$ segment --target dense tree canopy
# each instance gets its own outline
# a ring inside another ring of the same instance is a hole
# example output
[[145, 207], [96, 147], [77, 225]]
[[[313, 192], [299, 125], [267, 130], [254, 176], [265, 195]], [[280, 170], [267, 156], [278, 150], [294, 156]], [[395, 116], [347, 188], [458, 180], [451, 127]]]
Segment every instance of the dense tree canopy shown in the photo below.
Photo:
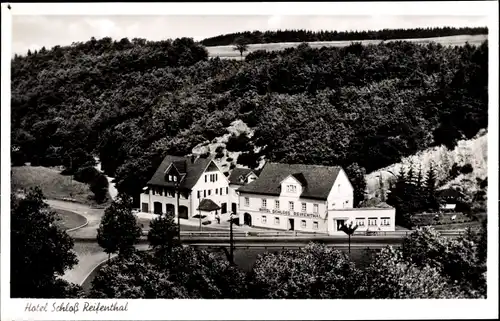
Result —
[[459, 35], [479, 35], [488, 34], [487, 28], [483, 27], [470, 28], [470, 27], [455, 28], [449, 27], [435, 28], [396, 29], [386, 29], [375, 31], [347, 31], [343, 32], [333, 31], [318, 31], [316, 32], [304, 30], [286, 30], [268, 31], [262, 32], [258, 31], [248, 32], [241, 32], [221, 35], [204, 39], [200, 42], [206, 46], [214, 46], [231, 45], [238, 39], [244, 38], [249, 43], [268, 43], [291, 42], [339, 41], [358, 40], [380, 40], [401, 39], [422, 38], [439, 37]]
[[174, 247], [165, 263], [159, 264], [158, 258], [147, 252], [135, 252], [130, 256], [117, 258], [102, 268], [94, 280], [92, 286], [91, 297], [96, 298], [189, 298], [193, 299], [202, 298], [208, 299], [239, 298], [246, 293], [244, 273], [239, 270], [220, 257], [202, 250], [195, 250], [190, 247]]
[[76, 254], [72, 251], [73, 245], [73, 240], [55, 224], [58, 219], [57, 215], [49, 209], [44, 201], [44, 197], [40, 189], [36, 188], [30, 191], [24, 196], [11, 195], [11, 277], [10, 281], [11, 287], [11, 297], [16, 298], [78, 298], [82, 291], [78, 285], [68, 283], [61, 278], [67, 270], [72, 268], [77, 262]]
[[241, 119], [255, 131], [245, 152], [257, 147], [258, 155], [245, 154], [240, 161], [249, 164], [261, 156], [270, 161], [349, 166], [354, 163], [368, 172], [384, 167], [430, 146], [444, 144], [451, 147], [461, 138], [470, 138], [487, 125], [488, 87], [488, 45], [448, 47], [433, 43], [422, 45], [400, 41], [364, 46], [356, 44], [341, 48], [334, 47], [313, 49], [306, 44], [278, 52], [258, 52], [249, 54], [244, 61], [208, 59], [205, 48], [186, 38], [170, 41], [150, 42], [140, 39], [115, 41], [105, 38], [32, 53], [28, 56], [16, 56], [12, 62], [12, 158], [16, 165], [25, 161], [50, 165], [62, 164], [65, 155], [88, 153], [99, 157], [106, 174], [116, 178], [118, 191], [137, 197], [165, 154], [188, 155], [196, 145], [227, 133], [225, 129], [233, 120]]

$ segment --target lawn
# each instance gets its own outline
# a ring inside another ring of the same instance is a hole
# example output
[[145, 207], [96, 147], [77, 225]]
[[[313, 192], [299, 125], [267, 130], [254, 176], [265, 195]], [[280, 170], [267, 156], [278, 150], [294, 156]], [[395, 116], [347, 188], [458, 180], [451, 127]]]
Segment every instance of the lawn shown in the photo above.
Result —
[[66, 230], [78, 227], [86, 223], [88, 221], [83, 216], [73, 212], [59, 209], [53, 209], [59, 216], [62, 219], [57, 222], [57, 224], [64, 230]]
[[[435, 42], [442, 45], [457, 46], [462, 46], [467, 42], [472, 45], [479, 45], [489, 37], [486, 35], [461, 35], [457, 36], [441, 37], [421, 39], [404, 39], [402, 40], [424, 44], [431, 42]], [[233, 46], [229, 45], [227, 46], [219, 46], [207, 47], [209, 57], [218, 57], [222, 59], [240, 59], [240, 55], [239, 51], [234, 51]], [[274, 51], [279, 50], [283, 50], [287, 48], [296, 47], [301, 44], [298, 42], [293, 42], [289, 43], [279, 43], [257, 44], [249, 44], [247, 52], [243, 54], [244, 58], [249, 53], [259, 50]], [[312, 48], [331, 47], [344, 47], [350, 45], [353, 41], [329, 41], [325, 42], [309, 42], [309, 46]], [[354, 42], [360, 42], [364, 45], [373, 44], [377, 44], [381, 42], [381, 40], [363, 40]], [[396, 41], [398, 40], [389, 40], [385, 42]]]
[[95, 201], [92, 200], [93, 195], [87, 184], [76, 181], [70, 176], [61, 175], [60, 171], [56, 169], [38, 166], [23, 166], [19, 167], [11, 167], [12, 174], [11, 187], [13, 192], [20, 190], [28, 189], [36, 186], [40, 187], [47, 199], [64, 200], [71, 199], [76, 202], [91, 205], [95, 205]]

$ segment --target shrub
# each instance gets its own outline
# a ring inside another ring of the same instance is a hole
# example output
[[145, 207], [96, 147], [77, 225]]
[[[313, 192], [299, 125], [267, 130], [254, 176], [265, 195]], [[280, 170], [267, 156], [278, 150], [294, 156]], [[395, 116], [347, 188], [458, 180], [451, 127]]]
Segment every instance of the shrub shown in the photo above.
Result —
[[108, 186], [109, 184], [104, 174], [100, 173], [99, 173], [91, 183], [90, 181], [90, 189], [94, 194], [94, 198], [98, 203], [102, 203], [105, 201], [108, 190]]
[[248, 151], [252, 150], [252, 146], [248, 137], [246, 133], [243, 133], [238, 136], [233, 135], [229, 137], [226, 147], [228, 151], [235, 151], [233, 152], [242, 151]]
[[231, 162], [230, 169], [234, 169], [236, 166], [233, 162], [232, 164]]
[[100, 174], [98, 170], [92, 166], [88, 166], [80, 168], [74, 173], [74, 179], [77, 181], [84, 183], [89, 183], [96, 179], [99, 175]]
[[223, 154], [224, 148], [222, 146], [218, 146], [215, 151], [217, 152], [215, 153], [219, 153]]
[[463, 174], [468, 174], [473, 172], [473, 168], [471, 164], [467, 163], [469, 164], [466, 164], [460, 168], [460, 172]]
[[248, 167], [253, 169], [259, 166], [259, 158], [258, 154], [257, 154], [252, 151], [253, 152], [243, 153], [238, 156], [237, 163]]
[[232, 162], [233, 160], [233, 158], [229, 157], [225, 160], [228, 162]]

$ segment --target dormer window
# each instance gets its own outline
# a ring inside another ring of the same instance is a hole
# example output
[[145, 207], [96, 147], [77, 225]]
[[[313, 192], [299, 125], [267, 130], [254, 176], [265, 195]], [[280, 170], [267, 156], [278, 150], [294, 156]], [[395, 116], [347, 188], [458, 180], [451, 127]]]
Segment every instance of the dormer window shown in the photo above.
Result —
[[295, 193], [297, 189], [296, 185], [287, 185], [287, 192], [290, 193]]
[[173, 176], [173, 181], [176, 182], [177, 182], [177, 176]]
[[173, 180], [172, 175], [168, 175], [168, 181], [172, 181]]

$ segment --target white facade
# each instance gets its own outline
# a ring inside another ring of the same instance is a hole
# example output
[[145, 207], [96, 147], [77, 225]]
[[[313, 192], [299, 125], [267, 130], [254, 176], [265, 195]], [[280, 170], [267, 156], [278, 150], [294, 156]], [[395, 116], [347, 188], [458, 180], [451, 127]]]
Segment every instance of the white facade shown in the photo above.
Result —
[[373, 209], [359, 208], [353, 209], [353, 188], [345, 172], [341, 169], [325, 200], [306, 198], [301, 197], [303, 187], [300, 181], [291, 175], [284, 179], [281, 183], [281, 192], [279, 196], [242, 192], [239, 197], [239, 211], [240, 223], [257, 227], [284, 230], [290, 230], [334, 234], [345, 234], [337, 228], [349, 220], [353, 220], [360, 225], [358, 231], [394, 231], [395, 210], [382, 208]]
[[348, 221], [353, 221], [358, 227], [356, 231], [364, 232], [369, 231], [373, 232], [388, 231], [395, 231], [395, 208], [352, 208], [350, 209], [333, 209], [328, 212], [328, 234], [334, 235], [337, 234], [343, 234], [343, 232], [339, 229], [342, 224]]
[[[179, 206], [182, 218], [190, 218], [200, 213], [197, 209], [202, 199], [210, 199], [222, 208], [219, 214], [229, 213], [230, 209], [230, 198], [229, 181], [217, 165], [212, 161], [213, 165], [209, 165], [189, 192], [181, 192], [179, 199]], [[175, 188], [167, 187], [151, 187], [146, 192], [141, 194], [141, 212], [155, 213], [155, 201], [161, 207], [162, 213], [166, 213], [171, 209], [177, 218], [177, 197], [175, 192]], [[212, 213], [211, 219], [215, 219], [215, 213]], [[187, 209], [187, 215], [182, 215], [185, 210]]]

